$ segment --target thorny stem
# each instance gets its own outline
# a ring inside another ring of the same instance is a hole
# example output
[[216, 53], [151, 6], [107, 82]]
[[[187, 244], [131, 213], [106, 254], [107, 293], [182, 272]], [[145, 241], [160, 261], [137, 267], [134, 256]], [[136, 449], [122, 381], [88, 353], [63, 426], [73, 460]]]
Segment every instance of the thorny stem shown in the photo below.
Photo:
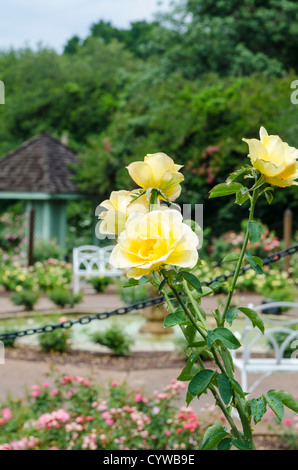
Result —
[[[236, 284], [243, 261], [249, 238], [249, 230], [247, 225], [246, 231], [244, 239], [243, 244], [237, 264], [229, 291], [224, 309], [222, 315], [222, 323], [224, 323], [227, 311], [228, 311], [233, 295]], [[254, 189], [252, 196], [249, 216], [248, 223], [253, 220], [255, 206], [258, 196], [258, 191]]]
[[[210, 390], [214, 397], [216, 401], [216, 402], [221, 409], [224, 415], [231, 427], [233, 434], [241, 441], [241, 437], [233, 420], [231, 416], [227, 410], [224, 404], [220, 398], [215, 388], [210, 386]], [[165, 299], [169, 309], [171, 313], [175, 312], [175, 308], [172, 303], [169, 297], [163, 288], [162, 293]], [[205, 369], [205, 367], [200, 357], [196, 358], [200, 366], [201, 370]], [[181, 329], [184, 334], [185, 335], [183, 327], [180, 324], [181, 328]]]

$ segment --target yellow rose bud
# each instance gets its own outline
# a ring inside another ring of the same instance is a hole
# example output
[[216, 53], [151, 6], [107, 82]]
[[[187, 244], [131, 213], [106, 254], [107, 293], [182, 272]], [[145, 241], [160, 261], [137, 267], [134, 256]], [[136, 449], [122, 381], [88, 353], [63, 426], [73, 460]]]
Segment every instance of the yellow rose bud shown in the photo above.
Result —
[[136, 183], [139, 186], [144, 189], [154, 188], [159, 189], [171, 200], [175, 200], [180, 195], [181, 189], [180, 182], [184, 180], [184, 176], [179, 171], [182, 166], [180, 165], [176, 165], [172, 159], [167, 155], [163, 153], [157, 153], [155, 154], [149, 154], [145, 156], [144, 161], [139, 161], [131, 163], [127, 168], [131, 177]]
[[198, 253], [197, 249], [199, 242], [197, 235], [193, 232], [189, 226], [183, 223], [181, 213], [176, 210], [169, 210], [158, 210], [143, 214], [134, 213], [128, 219], [126, 223], [125, 229], [120, 235], [118, 239], [118, 243], [113, 250], [110, 257], [110, 264], [119, 269], [128, 269], [127, 277], [138, 279], [160, 269], [164, 265], [173, 265], [188, 268], [194, 267], [198, 259]]
[[298, 151], [295, 147], [290, 147], [287, 143], [283, 142], [279, 136], [275, 135], [269, 135], [264, 127], [261, 127], [260, 132], [260, 140], [256, 139], [241, 139], [249, 145], [249, 157], [254, 168], [264, 175], [266, 181], [273, 186], [284, 187], [290, 186], [298, 183], [294, 181], [298, 176]]
[[133, 191], [119, 190], [121, 191], [113, 191], [110, 196], [110, 199], [102, 202], [99, 207], [106, 208], [99, 214], [98, 218], [103, 220], [102, 221], [99, 226], [99, 233], [107, 235], [109, 234], [116, 235], [120, 233], [124, 230], [126, 221], [129, 215], [135, 212], [145, 213], [149, 211], [149, 204], [144, 195], [132, 202], [132, 196], [136, 193]]

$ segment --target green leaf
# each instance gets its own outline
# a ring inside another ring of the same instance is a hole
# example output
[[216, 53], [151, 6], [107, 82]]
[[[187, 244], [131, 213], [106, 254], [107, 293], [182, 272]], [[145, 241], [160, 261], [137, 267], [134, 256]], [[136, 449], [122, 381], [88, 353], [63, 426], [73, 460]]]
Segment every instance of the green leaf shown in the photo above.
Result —
[[242, 193], [242, 190], [236, 193], [235, 202], [236, 204], [241, 205], [245, 203], [249, 198], [250, 197], [248, 193]]
[[271, 393], [268, 394], [263, 396], [268, 405], [275, 414], [279, 420], [280, 422], [283, 418], [284, 414], [284, 406], [282, 402], [279, 397]]
[[230, 253], [223, 258], [222, 262], [231, 262], [238, 261], [239, 258], [241, 253], [239, 252], [232, 252]]
[[193, 399], [195, 397], [192, 397], [190, 393], [188, 392], [190, 391], [187, 391], [186, 396], [186, 405], [189, 406], [189, 405]]
[[211, 347], [214, 342], [218, 340], [225, 346], [229, 349], [238, 349], [241, 345], [238, 339], [234, 335], [231, 331], [226, 328], [216, 328], [213, 330], [209, 330], [207, 333], [207, 341], [208, 347]]
[[260, 331], [264, 334], [265, 327], [263, 322], [259, 315], [253, 310], [249, 308], [243, 307], [239, 307], [239, 310], [243, 313], [249, 318], [252, 323], [253, 327], [258, 327]]
[[216, 424], [208, 428], [203, 437], [202, 450], [209, 450], [213, 449], [224, 439], [228, 436], [229, 436], [228, 432], [221, 426]]
[[123, 286], [124, 288], [129, 287], [131, 287], [139, 285], [139, 280], [138, 280], [131, 278], [130, 280], [123, 284]]
[[263, 262], [261, 258], [251, 255], [251, 253], [247, 252], [246, 251], [245, 255], [252, 268], [256, 273], [261, 274], [263, 273], [262, 266], [263, 268]]
[[252, 450], [252, 448], [240, 441], [236, 439], [234, 439], [232, 443], [232, 445], [233, 445], [239, 450]]
[[226, 282], [223, 282], [215, 281], [211, 284], [211, 288], [214, 290], [221, 287], [226, 286]]
[[202, 290], [201, 294], [200, 292], [196, 292], [196, 297], [200, 298], [201, 297], [207, 296], [213, 293], [213, 291], [210, 287], [206, 286], [201, 286]]
[[233, 321], [233, 320], [238, 317], [238, 309], [234, 308], [230, 309], [228, 309], [226, 313], [225, 319], [231, 326]]
[[240, 176], [251, 171], [251, 167], [249, 166], [244, 166], [232, 172], [226, 180], [226, 183], [229, 184]]
[[202, 394], [208, 387], [212, 380], [216, 374], [215, 370], [205, 369], [200, 371], [193, 377], [193, 378], [189, 384], [188, 389], [188, 391], [192, 397], [194, 397]]
[[257, 243], [259, 240], [260, 242], [262, 231], [262, 227], [259, 223], [255, 221], [252, 221], [248, 223], [248, 228], [250, 235], [250, 239], [251, 243]]
[[228, 377], [224, 374], [219, 374], [218, 378], [219, 390], [221, 396], [225, 404], [228, 405], [232, 397], [232, 389], [230, 381]]
[[133, 287], [138, 285], [142, 285], [152, 280], [151, 279], [151, 278], [146, 276], [142, 276], [141, 278], [137, 280], [132, 278], [128, 280], [124, 285], [123, 283], [123, 287]]
[[230, 184], [224, 183], [219, 184], [214, 187], [209, 193], [209, 198], [219, 197], [234, 194], [241, 190], [242, 187], [243, 189], [243, 185], [239, 183], [235, 182], [231, 182]]
[[189, 325], [184, 329], [184, 334], [188, 342], [189, 343], [193, 343], [196, 335], [197, 330], [196, 329], [193, 325], [193, 324]]
[[193, 377], [198, 371], [198, 365], [193, 363], [193, 362], [192, 358], [189, 358], [186, 364], [186, 365], [177, 378], [177, 380], [184, 381], [190, 381]]
[[158, 294], [160, 294], [163, 289], [163, 288], [167, 282], [167, 281], [166, 277], [160, 284], [158, 290]]
[[234, 378], [230, 377], [230, 380], [232, 387], [237, 394], [238, 394], [243, 398], [245, 398], [245, 393], [243, 391], [241, 386]]
[[230, 437], [226, 437], [228, 438], [224, 438], [218, 445], [217, 450], [230, 450], [231, 447], [233, 443], [234, 439]]
[[179, 274], [180, 275], [184, 276], [183, 277], [187, 282], [189, 284], [197, 290], [197, 292], [202, 293], [202, 289], [201, 284], [199, 280], [194, 274], [184, 271], [180, 271]]
[[266, 394], [271, 396], [272, 395], [278, 397], [279, 399], [283, 404], [283, 405], [292, 410], [296, 413], [298, 413], [298, 400], [289, 393], [282, 390], [271, 390]]
[[176, 312], [170, 313], [165, 317], [164, 322], [164, 327], [171, 327], [184, 323], [188, 321], [188, 319], [185, 314], [184, 311], [179, 309]]
[[255, 424], [257, 424], [262, 418], [266, 411], [266, 404], [263, 398], [264, 397], [261, 397], [256, 399], [254, 398], [251, 399], [251, 410], [252, 414]]
[[268, 187], [264, 189], [264, 194], [266, 199], [269, 204], [271, 204], [273, 200], [274, 195], [273, 194], [274, 188], [272, 187]]

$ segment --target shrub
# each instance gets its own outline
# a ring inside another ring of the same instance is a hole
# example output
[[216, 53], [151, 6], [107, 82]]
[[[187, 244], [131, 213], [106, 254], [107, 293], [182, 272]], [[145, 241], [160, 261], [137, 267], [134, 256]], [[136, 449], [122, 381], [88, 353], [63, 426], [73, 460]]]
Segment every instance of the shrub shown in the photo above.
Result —
[[72, 293], [72, 292], [65, 288], [62, 287], [51, 290], [48, 294], [49, 299], [57, 305], [63, 308], [67, 305], [69, 305], [72, 307], [77, 303], [81, 302], [84, 295], [80, 292], [77, 294]]
[[143, 300], [148, 298], [148, 286], [144, 285], [141, 285], [129, 287], [123, 287], [119, 285], [119, 294], [121, 299], [125, 304], [129, 305]]
[[51, 259], [62, 260], [63, 258], [63, 251], [59, 246], [55, 240], [45, 241], [47, 240], [37, 240], [34, 246], [34, 261], [37, 262], [41, 262], [49, 260], [47, 259]]
[[[13, 348], [15, 345], [16, 337], [7, 337], [9, 338], [5, 338], [1, 339], [2, 342], [5, 348]], [[5, 329], [1, 331], [1, 334], [8, 334], [13, 332], [13, 330], [11, 329]]]
[[43, 352], [50, 353], [52, 352], [63, 353], [68, 351], [70, 347], [71, 341], [70, 334], [69, 330], [65, 330], [61, 328], [58, 328], [50, 332], [41, 333], [38, 338], [40, 347]]
[[26, 311], [32, 311], [40, 296], [39, 292], [38, 292], [31, 290], [23, 289], [18, 291], [13, 292], [13, 293], [10, 298], [15, 305], [20, 306], [18, 305], [23, 305]]
[[108, 286], [112, 282], [111, 278], [110, 278], [103, 276], [98, 276], [100, 277], [95, 277], [90, 279], [90, 282], [93, 287], [96, 291], [97, 292], [104, 292]]
[[[137, 450], [145, 449], [156, 450], [196, 450], [200, 448], [203, 433], [210, 422], [210, 411], [200, 415], [200, 420], [191, 408], [179, 408], [174, 401], [184, 392], [186, 387], [184, 383], [173, 380], [171, 384], [156, 392], [152, 396], [148, 396], [141, 390], [133, 390], [116, 382], [112, 382], [107, 389], [103, 390], [88, 380], [80, 376], [56, 375], [53, 383], [33, 384], [30, 393], [22, 399], [11, 399], [0, 406], [0, 413], [2, 417], [0, 440], [0, 450], [26, 450]], [[216, 415], [217, 424], [222, 423], [222, 418]]]
[[95, 332], [91, 337], [92, 341], [96, 344], [100, 344], [105, 346], [114, 352], [115, 355], [120, 356], [126, 356], [130, 355], [130, 347], [133, 343], [133, 340], [124, 333], [120, 327], [116, 326], [113, 326], [105, 331], [101, 332]]

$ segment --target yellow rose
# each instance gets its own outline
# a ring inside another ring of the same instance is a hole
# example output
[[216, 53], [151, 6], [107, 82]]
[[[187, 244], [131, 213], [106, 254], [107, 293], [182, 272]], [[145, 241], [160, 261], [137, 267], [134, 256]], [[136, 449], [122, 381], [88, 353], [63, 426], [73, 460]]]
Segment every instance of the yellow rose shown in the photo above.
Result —
[[249, 157], [254, 168], [264, 175], [265, 179], [269, 184], [280, 187], [286, 187], [298, 183], [294, 181], [298, 176], [298, 164], [297, 160], [298, 156], [298, 151], [295, 147], [290, 147], [287, 143], [283, 142], [279, 136], [275, 135], [269, 135], [264, 127], [260, 127], [260, 140], [256, 139], [241, 139], [249, 145]]
[[199, 244], [198, 236], [193, 232], [189, 226], [183, 223], [181, 213], [176, 210], [169, 210], [158, 210], [143, 214], [134, 213], [128, 219], [126, 223], [125, 230], [120, 235], [118, 239], [118, 243], [113, 250], [110, 257], [110, 264], [119, 269], [129, 269], [127, 276], [138, 279], [144, 275], [148, 275], [153, 271], [159, 270], [164, 265], [173, 265], [188, 268], [194, 267], [198, 259], [197, 247]]
[[182, 166], [180, 165], [176, 165], [170, 157], [164, 153], [158, 153], [154, 154], [149, 154], [145, 156], [144, 161], [138, 161], [130, 164], [127, 168], [131, 177], [137, 184], [139, 186], [144, 189], [154, 188], [159, 189], [171, 200], [175, 200], [180, 195], [181, 189], [180, 182], [184, 180], [184, 176], [179, 171]]
[[99, 226], [99, 233], [107, 235], [109, 234], [116, 235], [120, 233], [124, 230], [126, 221], [129, 215], [135, 212], [145, 213], [149, 211], [149, 204], [145, 196], [142, 196], [132, 203], [132, 196], [136, 193], [133, 191], [119, 190], [121, 191], [113, 191], [110, 196], [110, 199], [102, 202], [98, 208], [108, 209], [102, 211], [97, 218], [102, 219], [102, 221]]

